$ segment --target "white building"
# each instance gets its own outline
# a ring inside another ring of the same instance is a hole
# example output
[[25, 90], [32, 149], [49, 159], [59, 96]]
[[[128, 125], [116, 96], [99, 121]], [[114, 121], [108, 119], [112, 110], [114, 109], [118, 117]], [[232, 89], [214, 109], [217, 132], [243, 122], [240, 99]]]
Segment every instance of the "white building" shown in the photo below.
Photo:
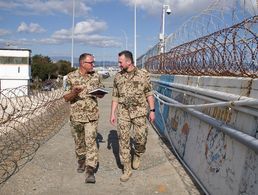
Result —
[[[31, 77], [31, 50], [27, 49], [0, 49], [0, 90], [3, 94], [4, 93], [11, 90], [4, 90], [7, 89], [13, 89], [11, 93], [6, 94], [4, 95], [11, 96], [17, 96], [28, 95], [29, 89], [29, 84]], [[21, 87], [22, 86], [23, 87], [16, 90], [13, 88]]]

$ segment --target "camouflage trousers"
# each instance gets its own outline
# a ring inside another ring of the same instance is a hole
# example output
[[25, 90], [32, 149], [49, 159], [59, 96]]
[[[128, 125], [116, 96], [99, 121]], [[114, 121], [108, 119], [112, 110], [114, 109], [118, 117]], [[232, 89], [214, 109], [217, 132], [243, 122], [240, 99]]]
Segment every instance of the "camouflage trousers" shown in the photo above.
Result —
[[96, 168], [98, 161], [98, 149], [96, 141], [97, 135], [97, 131], [98, 121], [93, 121], [85, 123], [78, 122], [74, 121], [71, 121], [72, 131], [72, 135], [74, 139], [75, 145], [75, 150], [76, 156], [78, 160], [83, 159], [85, 159], [86, 166], [90, 166]]
[[140, 156], [145, 152], [146, 148], [147, 139], [148, 131], [146, 121], [146, 116], [141, 116], [143, 117], [139, 117], [129, 120], [131, 121], [125, 120], [121, 118], [118, 119], [118, 125], [117, 132], [118, 130], [119, 148], [119, 153], [122, 164], [129, 163], [131, 162], [131, 153], [130, 155], [131, 150], [130, 145], [131, 132], [131, 128], [133, 125], [134, 133], [133, 131], [134, 147], [134, 151], [136, 155]]

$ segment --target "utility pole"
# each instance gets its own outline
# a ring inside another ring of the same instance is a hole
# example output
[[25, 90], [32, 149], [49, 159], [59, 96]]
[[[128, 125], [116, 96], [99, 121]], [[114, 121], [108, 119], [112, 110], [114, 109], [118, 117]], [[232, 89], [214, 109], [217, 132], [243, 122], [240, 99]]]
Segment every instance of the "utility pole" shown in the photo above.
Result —
[[72, 21], [72, 41], [71, 56], [71, 67], [74, 67], [74, 21], [75, 7], [75, 0], [73, 0], [73, 6]]
[[160, 53], [164, 53], [165, 51], [165, 12], [169, 15], [171, 13], [171, 9], [170, 9], [169, 5], [164, 4], [162, 7], [162, 28], [161, 32], [159, 36], [160, 41], [160, 45], [161, 49], [160, 48]]
[[127, 41], [128, 43], [128, 38], [126, 32], [123, 30], [121, 30], [123, 33], [125, 40], [125, 49], [127, 50], [128, 49], [127, 44], [128, 46]]
[[136, 42], [137, 44], [136, 39], [136, 35], [137, 37], [136, 32], [136, 15], [137, 17], [136, 13], [137, 9], [136, 8], [136, 0], [135, 0], [134, 5], [134, 56], [135, 66], [136, 64], [137, 57], [136, 59], [137, 54], [136, 56], [137, 50], [136, 52], [137, 49]]

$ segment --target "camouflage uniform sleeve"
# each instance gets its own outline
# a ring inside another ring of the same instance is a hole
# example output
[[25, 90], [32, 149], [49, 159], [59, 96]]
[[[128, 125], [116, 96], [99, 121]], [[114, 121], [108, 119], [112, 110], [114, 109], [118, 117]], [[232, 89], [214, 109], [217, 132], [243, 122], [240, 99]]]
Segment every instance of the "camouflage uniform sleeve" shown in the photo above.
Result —
[[113, 88], [112, 97], [112, 101], [117, 102], [118, 102], [118, 93], [117, 84], [116, 80], [117, 80], [115, 76], [113, 83]]
[[72, 88], [72, 84], [69, 76], [67, 76], [65, 89], [64, 90], [64, 95], [69, 94], [70, 93]]
[[150, 75], [147, 71], [146, 73], [146, 80], [144, 88], [144, 93], [146, 97], [153, 95], [152, 86], [150, 79]]

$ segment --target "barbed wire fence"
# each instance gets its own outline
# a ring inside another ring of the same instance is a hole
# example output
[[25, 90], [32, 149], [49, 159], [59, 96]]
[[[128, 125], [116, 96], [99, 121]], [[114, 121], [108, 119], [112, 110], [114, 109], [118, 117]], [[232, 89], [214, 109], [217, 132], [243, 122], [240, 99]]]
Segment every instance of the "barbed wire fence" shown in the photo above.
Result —
[[[240, 23], [228, 28], [219, 31], [173, 48], [169, 52], [151, 57], [146, 60], [145, 65], [146, 69], [153, 73], [179, 74], [188, 75], [201, 75], [224, 76], [237, 76], [257, 78], [258, 76], [258, 65], [257, 61], [258, 53], [258, 43], [257, 30], [258, 16], [254, 16], [254, 17], [247, 19]], [[243, 34], [245, 34], [245, 39], [243, 39]]]
[[144, 67], [153, 73], [179, 74], [192, 75], [235, 76], [239, 76], [257, 78], [258, 73], [257, 50], [258, 52], [257, 23], [257, 18], [258, 8], [253, 0], [247, 0], [243, 1], [235, 0], [229, 5], [223, 5], [223, 0], [215, 0], [209, 7], [187, 21], [176, 31], [170, 35], [165, 39], [166, 51], [163, 55], [160, 52], [160, 44], [158, 43], [136, 60], [139, 67]]
[[34, 92], [30, 91], [29, 96], [26, 92], [27, 86], [22, 86], [20, 87], [11, 89], [7, 89], [0, 91], [0, 187], [15, 173], [28, 162], [32, 159], [35, 153], [39, 149], [40, 145], [57, 133], [65, 123], [69, 115], [69, 104], [65, 103], [62, 97], [64, 91], [60, 88], [53, 91], [44, 92], [36, 91]]

